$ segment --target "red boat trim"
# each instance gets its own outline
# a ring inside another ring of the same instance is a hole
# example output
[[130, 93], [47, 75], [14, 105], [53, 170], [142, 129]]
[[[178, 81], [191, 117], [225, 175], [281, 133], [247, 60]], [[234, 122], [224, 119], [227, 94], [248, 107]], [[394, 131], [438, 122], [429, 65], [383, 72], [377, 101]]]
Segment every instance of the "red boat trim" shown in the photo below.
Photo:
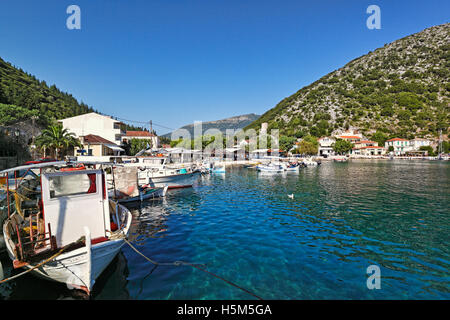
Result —
[[104, 242], [110, 240], [106, 237], [99, 237], [97, 238], [91, 239], [91, 245], [92, 245]]
[[169, 186], [168, 189], [172, 189], [187, 188], [194, 186], [192, 185], [182, 185], [180, 186]]

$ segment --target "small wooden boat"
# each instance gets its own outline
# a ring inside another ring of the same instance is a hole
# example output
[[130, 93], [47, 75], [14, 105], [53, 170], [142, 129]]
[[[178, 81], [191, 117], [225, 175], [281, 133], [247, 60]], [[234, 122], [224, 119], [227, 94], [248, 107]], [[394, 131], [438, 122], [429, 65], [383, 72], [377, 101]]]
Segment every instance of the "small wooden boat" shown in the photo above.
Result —
[[315, 167], [319, 165], [320, 163], [309, 158], [307, 158], [303, 160], [303, 164], [307, 167]]
[[284, 169], [280, 164], [270, 163], [266, 165], [261, 164], [256, 167], [259, 172], [268, 173], [279, 173], [284, 172]]
[[214, 166], [211, 171], [213, 173], [225, 173], [226, 171], [225, 166], [223, 165], [221, 166]]
[[165, 197], [168, 189], [168, 186], [156, 188], [151, 187], [147, 186], [142, 186], [144, 187], [139, 187], [139, 194], [135, 196], [129, 196], [117, 190], [109, 190], [109, 195], [112, 200], [116, 200], [120, 203], [142, 202], [142, 201], [159, 199]]
[[349, 160], [345, 157], [337, 157], [333, 159], [335, 162], [346, 162]]
[[[38, 185], [42, 186], [40, 192], [36, 193], [33, 189], [19, 187], [12, 192], [14, 200], [8, 204], [8, 217], [3, 225], [3, 234], [8, 255], [13, 263], [13, 267], [31, 269], [31, 273], [46, 279], [64, 283], [71, 289], [80, 289], [90, 294], [97, 278], [116, 256], [124, 244], [131, 224], [132, 216], [127, 208], [109, 199], [106, 184], [105, 173], [102, 167], [82, 170], [60, 170], [64, 168], [73, 168], [70, 163], [52, 162], [39, 167], [41, 172]], [[0, 173], [15, 171], [11, 168]]]

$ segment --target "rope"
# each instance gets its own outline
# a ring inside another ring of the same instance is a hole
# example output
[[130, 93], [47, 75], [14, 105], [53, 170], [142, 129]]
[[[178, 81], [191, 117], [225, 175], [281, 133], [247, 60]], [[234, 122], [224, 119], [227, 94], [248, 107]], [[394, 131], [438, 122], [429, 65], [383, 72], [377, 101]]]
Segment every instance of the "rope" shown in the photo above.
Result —
[[0, 284], [4, 283], [17, 278], [24, 275], [41, 266], [52, 260], [64, 252], [66, 248], [62, 248], [61, 250], [49, 258], [43, 261], [37, 265], [21, 273], [11, 277], [5, 279], [0, 281]]
[[169, 265], [176, 266], [185, 265], [190, 266], [199, 270], [207, 273], [233, 286], [255, 297], [260, 300], [264, 300], [263, 299], [250, 291], [237, 285], [234, 283], [207, 270], [198, 266], [201, 264], [194, 264], [187, 262], [181, 261], [177, 261], [170, 263], [160, 263], [153, 260], [147, 257], [134, 247], [128, 240], [129, 239], [124, 238], [124, 241], [136, 252], [150, 262], [156, 266], [163, 265]]

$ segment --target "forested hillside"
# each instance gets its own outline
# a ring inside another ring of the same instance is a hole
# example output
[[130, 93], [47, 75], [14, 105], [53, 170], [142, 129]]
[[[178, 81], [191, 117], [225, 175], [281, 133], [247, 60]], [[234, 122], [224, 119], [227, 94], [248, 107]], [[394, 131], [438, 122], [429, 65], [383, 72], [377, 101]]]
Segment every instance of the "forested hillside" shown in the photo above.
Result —
[[47, 125], [53, 119], [59, 119], [94, 111], [94, 109], [83, 103], [76, 100], [71, 94], [63, 92], [54, 85], [49, 85], [44, 81], [38, 79], [34, 76], [25, 72], [21, 69], [13, 66], [9, 63], [0, 58], [0, 124], [10, 124], [19, 120], [25, 119], [33, 115], [39, 115], [38, 123], [42, 125]]

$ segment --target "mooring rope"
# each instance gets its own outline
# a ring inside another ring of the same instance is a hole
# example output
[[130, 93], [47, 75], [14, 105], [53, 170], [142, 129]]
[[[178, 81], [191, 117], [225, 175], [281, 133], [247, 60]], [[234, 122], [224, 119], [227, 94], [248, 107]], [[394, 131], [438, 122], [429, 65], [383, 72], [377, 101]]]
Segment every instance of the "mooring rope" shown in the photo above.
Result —
[[1, 280], [0, 283], [1, 284], [17, 278], [26, 274], [43, 265], [52, 260], [64, 252], [67, 248], [63, 248], [55, 254], [49, 258], [45, 260], [33, 267], [23, 272], [11, 277]]
[[32, 271], [49, 262], [57, 257], [63, 253], [73, 245], [81, 242], [84, 241], [84, 236], [80, 238], [80, 239], [73, 243], [67, 245], [63, 247], [56, 253], [47, 259], [27, 270], [14, 276], [1, 280], [0, 283], [1, 284], [20, 277]]
[[207, 270], [203, 268], [199, 267], [199, 265], [205, 265], [203, 264], [195, 264], [183, 261], [178, 261], [166, 263], [163, 263], [157, 262], [147, 257], [141, 252], [132, 245], [128, 240], [129, 239], [124, 238], [124, 241], [137, 253], [156, 266], [163, 265], [167, 265], [176, 266], [185, 265], [190, 266], [199, 270], [207, 273], [233, 286], [255, 297], [260, 300], [264, 300], [262, 298], [248, 290], [239, 286], [236, 284]]

